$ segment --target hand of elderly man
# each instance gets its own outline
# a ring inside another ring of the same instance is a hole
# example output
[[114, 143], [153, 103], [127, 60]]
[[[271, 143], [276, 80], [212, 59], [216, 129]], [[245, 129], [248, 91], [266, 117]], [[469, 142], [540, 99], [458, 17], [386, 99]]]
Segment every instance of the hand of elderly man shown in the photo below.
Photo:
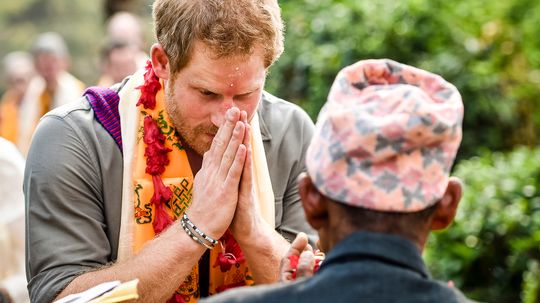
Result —
[[204, 154], [201, 168], [195, 177], [192, 206], [187, 211], [191, 220], [209, 235], [215, 239], [219, 239], [230, 225], [234, 215], [238, 200], [240, 182], [244, 168], [247, 152], [244, 138], [247, 131], [246, 125], [241, 119], [241, 111], [237, 108], [232, 108], [227, 111], [224, 123], [219, 129], [209, 150]]
[[[289, 250], [281, 261], [280, 268], [280, 280], [283, 282], [289, 282], [302, 277], [309, 277], [313, 275], [316, 262], [312, 247], [308, 242], [308, 236], [304, 233], [299, 233], [293, 242], [292, 242]], [[294, 260], [294, 262], [290, 261]]]

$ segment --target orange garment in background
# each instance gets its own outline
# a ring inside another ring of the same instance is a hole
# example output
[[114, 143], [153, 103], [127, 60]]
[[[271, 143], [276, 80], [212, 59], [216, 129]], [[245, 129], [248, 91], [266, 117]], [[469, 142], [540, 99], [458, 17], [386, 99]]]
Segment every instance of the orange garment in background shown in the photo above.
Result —
[[58, 78], [56, 87], [53, 95], [46, 91], [46, 82], [39, 76], [34, 77], [30, 82], [20, 107], [20, 114], [18, 118], [17, 135], [16, 145], [25, 156], [28, 151], [33, 133], [41, 117], [50, 110], [65, 104], [76, 100], [82, 96], [82, 92], [84, 88], [84, 84], [69, 73], [63, 71]]
[[40, 110], [39, 116], [41, 117], [46, 114], [46, 113], [52, 109], [51, 107], [52, 103], [52, 97], [50, 93], [46, 90], [44, 90], [40, 96], [39, 102]]
[[10, 141], [15, 144], [17, 143], [18, 134], [19, 112], [19, 102], [12, 91], [8, 90], [4, 94], [0, 103], [0, 136]]
[[[15, 144], [17, 143], [19, 131], [19, 100], [17, 100], [12, 92], [8, 90], [4, 95], [0, 104], [0, 136], [10, 141]], [[39, 115], [40, 117], [47, 113], [51, 109], [52, 101], [52, 96], [46, 91], [45, 91], [40, 95], [39, 104]]]

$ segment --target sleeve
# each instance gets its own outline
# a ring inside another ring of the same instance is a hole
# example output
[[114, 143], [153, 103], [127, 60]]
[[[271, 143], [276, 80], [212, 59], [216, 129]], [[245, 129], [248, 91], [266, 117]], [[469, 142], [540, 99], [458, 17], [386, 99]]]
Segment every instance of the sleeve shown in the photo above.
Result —
[[110, 244], [106, 234], [106, 229], [101, 181], [95, 149], [91, 148], [78, 129], [76, 124], [64, 117], [46, 116], [41, 121], [34, 135], [25, 170], [24, 187], [27, 217], [26, 230], [26, 251], [28, 287], [32, 302], [50, 302], [78, 275], [107, 264], [111, 253]]
[[318, 238], [316, 233], [306, 221], [305, 215], [298, 191], [297, 181], [298, 177], [301, 173], [306, 171], [305, 158], [305, 154], [314, 132], [314, 127], [313, 123], [307, 114], [303, 110], [299, 109], [294, 112], [289, 130], [284, 137], [285, 145], [290, 149], [289, 152], [294, 160], [291, 167], [282, 169], [289, 169], [287, 185], [283, 197], [283, 211], [280, 225], [277, 230], [288, 240], [292, 241], [299, 232], [305, 232], [309, 237], [311, 243], [313, 246]]

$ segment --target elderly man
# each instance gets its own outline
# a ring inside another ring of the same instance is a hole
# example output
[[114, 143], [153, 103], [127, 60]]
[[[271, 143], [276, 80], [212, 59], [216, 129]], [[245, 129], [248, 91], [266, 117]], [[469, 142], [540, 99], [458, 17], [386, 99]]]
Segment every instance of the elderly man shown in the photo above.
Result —
[[85, 85], [68, 72], [69, 66], [69, 51], [62, 36], [54, 32], [46, 32], [38, 36], [33, 43], [31, 50], [36, 71], [38, 75], [31, 80], [21, 104], [18, 119], [18, 131], [17, 146], [26, 156], [33, 133], [39, 120], [44, 114], [53, 109], [68, 102], [80, 97]]
[[139, 279], [140, 302], [190, 302], [232, 287], [273, 282], [278, 278], [280, 260], [288, 250], [289, 242], [299, 231], [312, 232], [303, 215], [295, 180], [305, 168], [304, 154], [313, 131], [313, 123], [300, 108], [263, 92], [267, 70], [283, 51], [282, 21], [277, 0], [156, 0], [153, 7], [154, 25], [158, 43], [152, 46], [148, 67], [112, 89], [89, 88], [83, 99], [53, 111], [43, 118], [34, 136], [27, 162], [24, 185], [28, 215], [27, 245], [29, 290], [33, 302], [46, 302], [78, 292], [105, 281]]
[[[308, 221], [319, 233], [321, 248], [329, 254], [313, 277], [289, 283], [248, 288], [229, 292], [210, 298], [204, 302], [451, 302], [463, 302], [467, 299], [456, 289], [430, 278], [421, 257], [430, 230], [444, 228], [452, 222], [461, 196], [461, 182], [448, 176], [461, 140], [461, 128], [463, 109], [461, 98], [455, 87], [436, 75], [389, 60], [366, 60], [347, 67], [338, 74], [326, 103], [318, 118], [315, 135], [307, 151], [307, 174], [301, 177], [299, 183], [300, 193]], [[290, 255], [299, 257], [296, 275], [301, 276], [313, 271], [313, 254], [305, 248], [307, 241], [299, 237], [293, 244]], [[290, 277], [295, 269], [285, 262], [284, 278]]]

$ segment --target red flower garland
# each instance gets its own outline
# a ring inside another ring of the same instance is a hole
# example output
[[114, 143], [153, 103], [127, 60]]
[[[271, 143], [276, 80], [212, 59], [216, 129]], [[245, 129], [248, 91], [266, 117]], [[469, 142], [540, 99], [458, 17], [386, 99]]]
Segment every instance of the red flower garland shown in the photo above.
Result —
[[[143, 140], [146, 145], [144, 156], [146, 157], [146, 173], [152, 176], [154, 192], [150, 202], [154, 205], [155, 213], [153, 224], [154, 233], [160, 234], [165, 228], [173, 222], [163, 205], [172, 197], [172, 192], [170, 188], [164, 184], [160, 176], [165, 170], [165, 166], [169, 164], [168, 153], [172, 150], [165, 146], [165, 137], [161, 132], [159, 127], [151, 115], [147, 115], [144, 119], [144, 133]], [[162, 88], [158, 78], [154, 73], [151, 62], [148, 61], [144, 77], [145, 83], [137, 88], [141, 90], [141, 94], [137, 106], [142, 105], [146, 109], [154, 109], [156, 105], [156, 94]]]
[[241, 263], [245, 261], [245, 257], [239, 245], [236, 241], [228, 229], [220, 240], [223, 245], [223, 252], [219, 253], [213, 267], [220, 267], [221, 272], [226, 272], [231, 269], [232, 266], [238, 263]]
[[145, 109], [154, 109], [156, 104], [156, 96], [157, 92], [161, 89], [161, 85], [158, 78], [153, 69], [152, 64], [149, 59], [145, 67], [146, 71], [144, 75], [144, 80], [145, 80], [144, 84], [135, 88], [141, 90], [141, 95], [138, 102], [135, 106], [138, 106], [142, 104]]
[[[292, 276], [293, 279], [296, 279], [297, 275], [296, 270], [298, 266], [299, 256], [295, 255], [291, 255], [290, 257], [289, 255], [289, 260], [291, 269], [293, 269]], [[315, 258], [315, 264], [313, 269], [313, 273], [315, 273], [319, 270], [322, 260], [318, 258]]]

